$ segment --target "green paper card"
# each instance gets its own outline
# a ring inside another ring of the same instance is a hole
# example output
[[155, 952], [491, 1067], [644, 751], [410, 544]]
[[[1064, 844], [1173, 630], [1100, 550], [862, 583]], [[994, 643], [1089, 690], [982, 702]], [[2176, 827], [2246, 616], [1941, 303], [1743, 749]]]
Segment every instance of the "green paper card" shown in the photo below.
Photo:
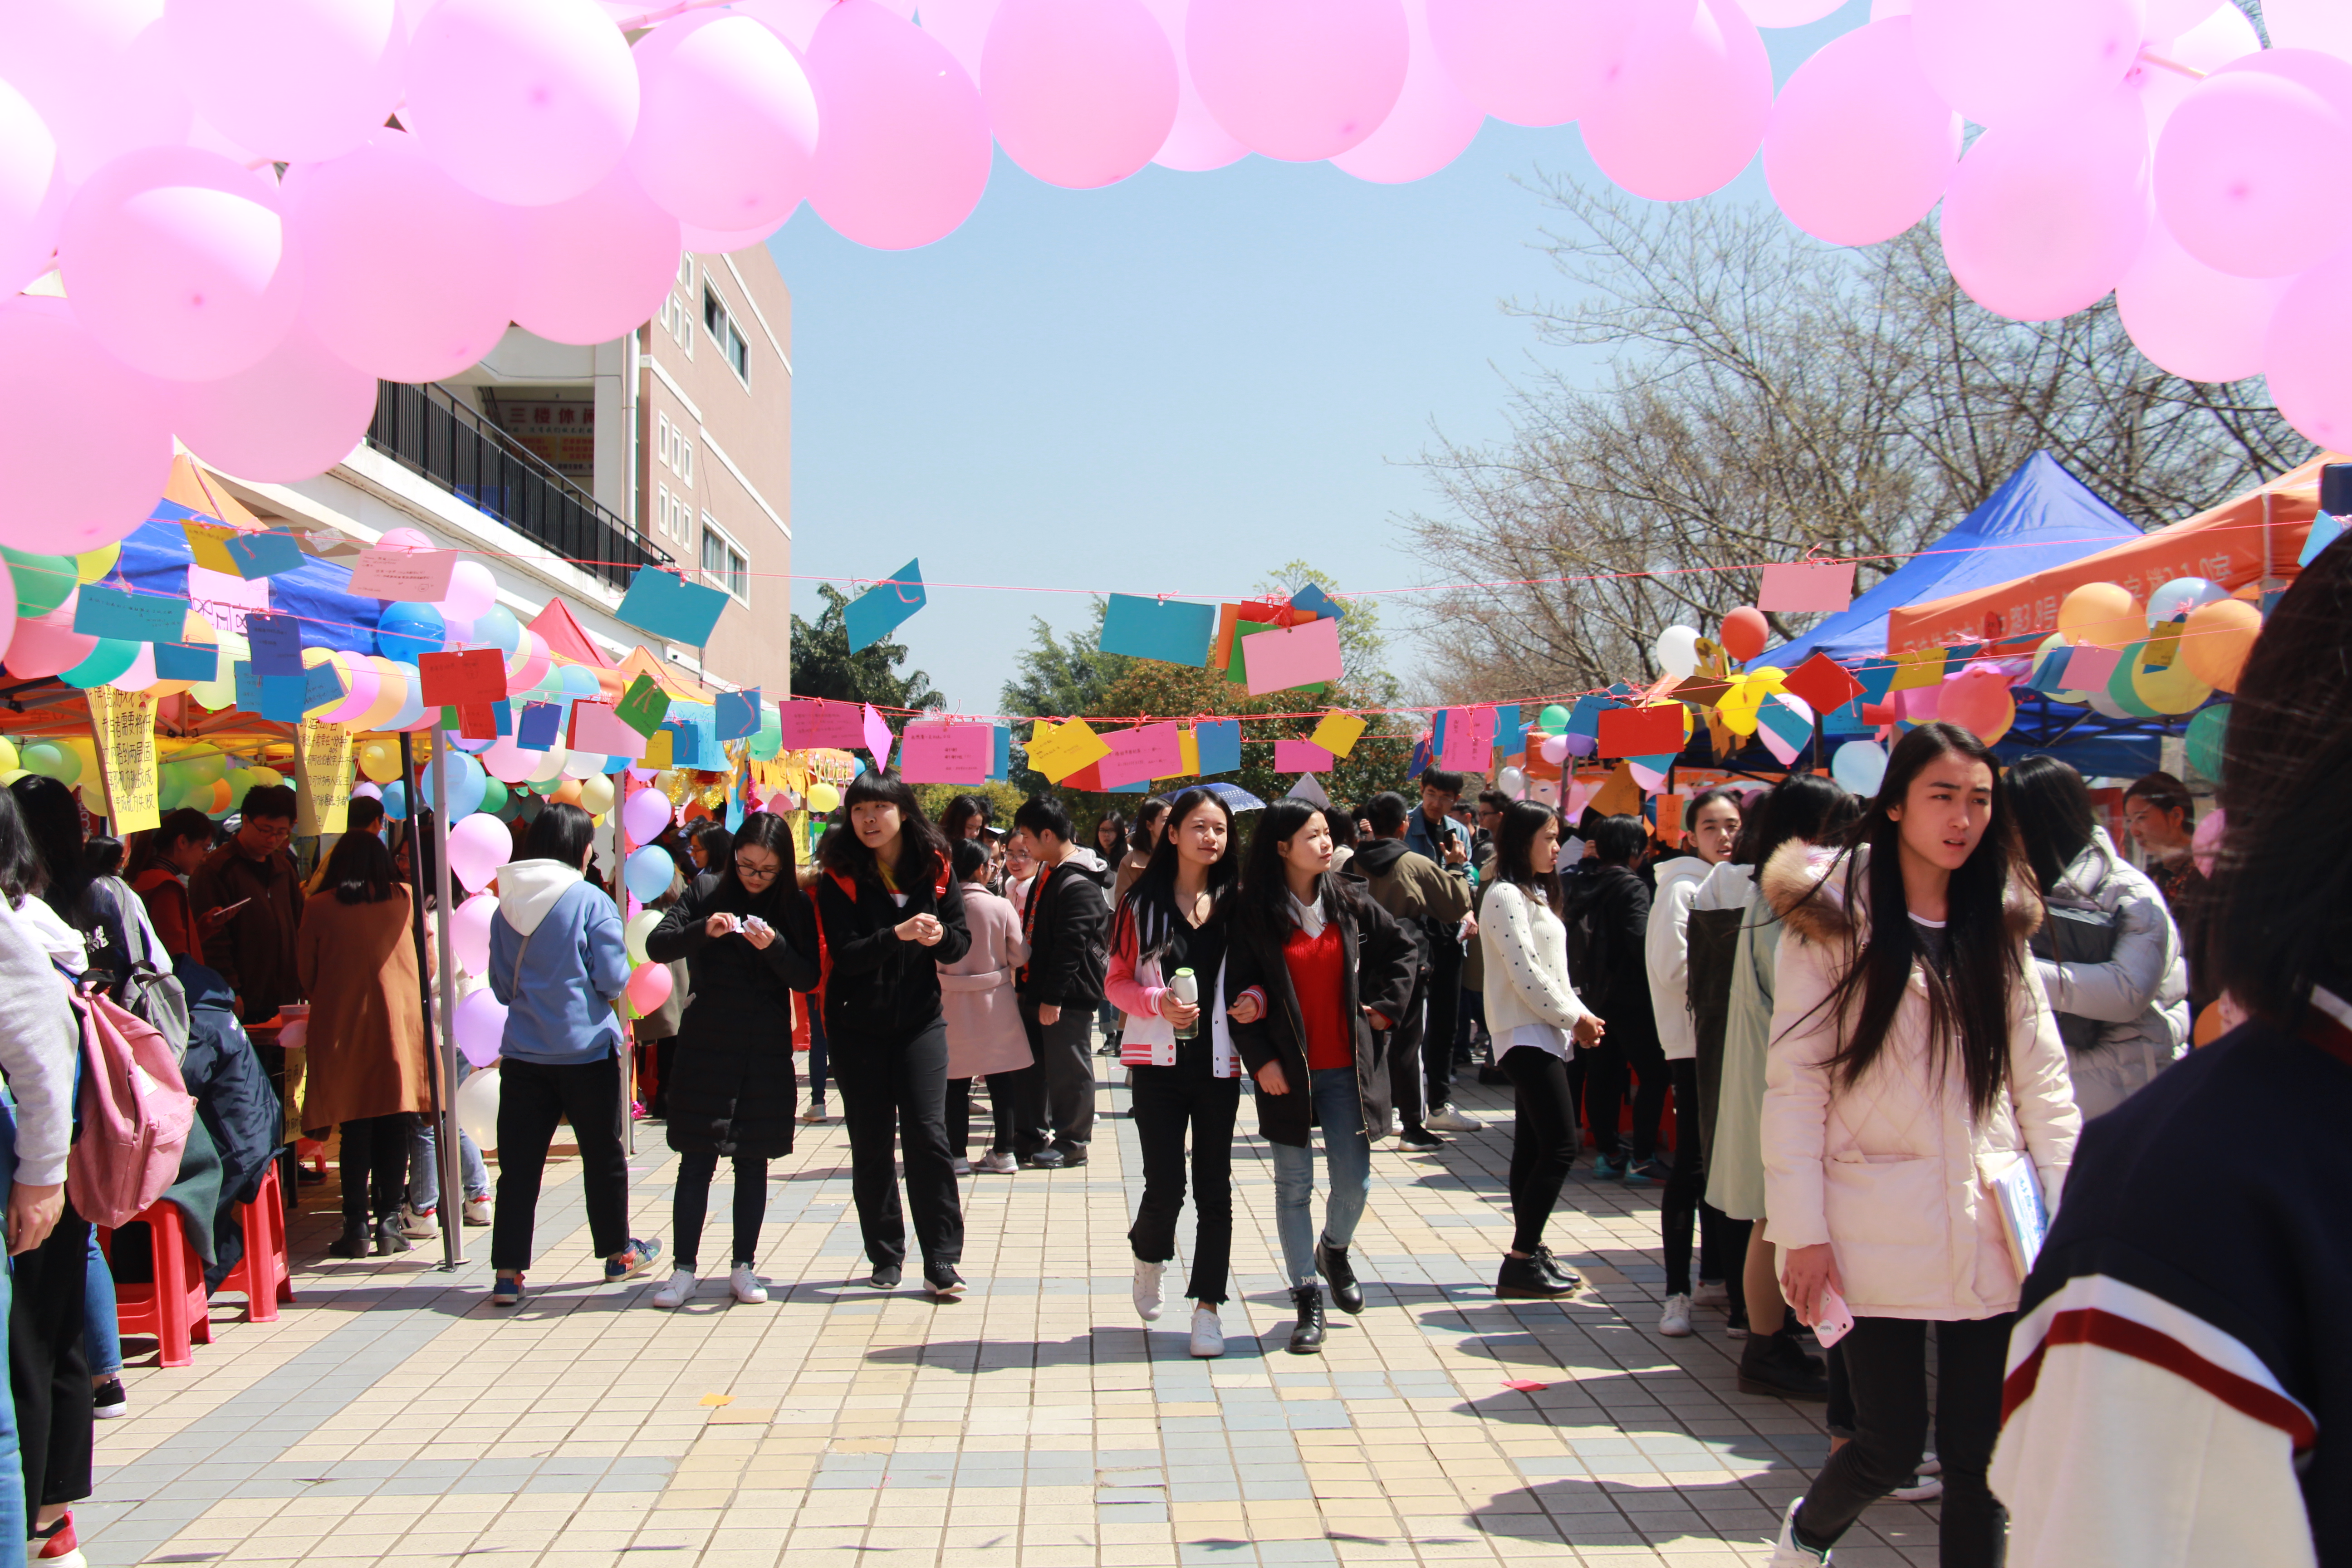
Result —
[[641, 673], [627, 689], [615, 708], [616, 716], [632, 729], [649, 739], [659, 730], [669, 707], [669, 700], [650, 675]]

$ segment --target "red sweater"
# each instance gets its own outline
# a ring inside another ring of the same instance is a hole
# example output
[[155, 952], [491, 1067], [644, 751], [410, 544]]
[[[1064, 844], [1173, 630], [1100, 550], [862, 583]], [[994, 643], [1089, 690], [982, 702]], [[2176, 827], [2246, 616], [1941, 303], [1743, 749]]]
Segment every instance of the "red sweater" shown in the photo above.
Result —
[[1312, 940], [1295, 929], [1285, 942], [1284, 957], [1307, 1036], [1307, 1058], [1310, 1070], [1355, 1067], [1356, 1059], [1351, 1026], [1347, 1012], [1341, 935], [1336, 921], [1327, 924], [1319, 936]]

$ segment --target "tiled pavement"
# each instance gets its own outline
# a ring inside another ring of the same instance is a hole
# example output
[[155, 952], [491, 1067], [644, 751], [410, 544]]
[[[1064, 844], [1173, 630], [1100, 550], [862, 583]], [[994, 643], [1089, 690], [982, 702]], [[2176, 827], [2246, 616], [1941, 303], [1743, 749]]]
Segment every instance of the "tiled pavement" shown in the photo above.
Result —
[[[329, 1259], [332, 1185], [306, 1187], [295, 1235], [299, 1299], [275, 1324], [249, 1324], [227, 1297], [194, 1368], [157, 1369], [149, 1342], [131, 1342], [131, 1419], [100, 1426], [98, 1496], [77, 1512], [92, 1563], [268, 1563], [707, 1568], [1268, 1568], [1346, 1563], [1598, 1563], [1696, 1568], [1760, 1563], [1778, 1515], [1826, 1450], [1819, 1408], [1737, 1394], [1720, 1311], [1703, 1311], [1697, 1338], [1657, 1336], [1656, 1191], [1572, 1180], [1551, 1226], [1552, 1245], [1592, 1287], [1571, 1303], [1498, 1303], [1490, 1284], [1505, 1240], [1508, 1118], [1495, 1089], [1460, 1093], [1493, 1126], [1427, 1157], [1376, 1152], [1374, 1195], [1356, 1247], [1371, 1304], [1355, 1320], [1339, 1314], [1322, 1357], [1288, 1356], [1265, 1145], [1246, 1134], [1236, 1146], [1236, 1289], [1223, 1360], [1191, 1360], [1178, 1266], [1166, 1315], [1147, 1328], [1131, 1309], [1125, 1234], [1141, 1174], [1116, 1066], [1104, 1062], [1103, 1120], [1088, 1166], [966, 1183], [968, 1300], [949, 1305], [865, 1289], [840, 1122], [801, 1129], [800, 1149], [775, 1168], [761, 1262], [773, 1300], [742, 1308], [712, 1279], [684, 1310], [651, 1310], [652, 1279], [621, 1289], [598, 1283], [572, 1172], [551, 1172], [530, 1293], [520, 1311], [488, 1308], [487, 1231], [467, 1232], [470, 1263], [445, 1274], [436, 1244], [393, 1260]], [[1935, 1562], [1933, 1509], [1887, 1503], [1874, 1508], [1837, 1553], [1848, 1568]], [[639, 1235], [667, 1235], [671, 1163], [657, 1126], [642, 1126], [631, 1191]], [[719, 1195], [703, 1255], [724, 1257], [726, 1200]]]

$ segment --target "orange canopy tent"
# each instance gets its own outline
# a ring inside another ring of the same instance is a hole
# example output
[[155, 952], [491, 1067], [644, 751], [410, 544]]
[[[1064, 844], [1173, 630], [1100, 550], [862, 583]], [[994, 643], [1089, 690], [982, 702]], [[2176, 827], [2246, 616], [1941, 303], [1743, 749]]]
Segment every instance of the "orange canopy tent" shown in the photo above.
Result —
[[2316, 511], [2321, 468], [2343, 458], [2326, 452], [2284, 475], [2195, 516], [2107, 550], [2009, 583], [1893, 610], [1889, 616], [1888, 652], [1965, 643], [2043, 637], [2056, 631], [2059, 605], [2073, 589], [2093, 583], [2116, 583], [2142, 600], [2166, 583], [2183, 577], [2205, 577], [2233, 592], [2295, 575], [2297, 557]]

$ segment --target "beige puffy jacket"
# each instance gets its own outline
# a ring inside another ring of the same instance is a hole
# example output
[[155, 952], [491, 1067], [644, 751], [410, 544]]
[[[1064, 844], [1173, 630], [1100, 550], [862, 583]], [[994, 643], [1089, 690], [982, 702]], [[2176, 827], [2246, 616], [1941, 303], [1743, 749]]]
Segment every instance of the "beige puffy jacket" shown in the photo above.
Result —
[[[1832, 852], [1795, 842], [1777, 853], [1764, 869], [1760, 888], [1786, 923], [1778, 960], [1761, 1129], [1769, 1235], [1782, 1249], [1831, 1243], [1847, 1302], [1855, 1315], [1937, 1321], [1979, 1320], [2015, 1310], [2021, 1282], [1984, 1178], [2030, 1152], [2053, 1214], [2080, 1129], [2062, 1043], [2030, 961], [2014, 1001], [2010, 1036], [2010, 1083], [2005, 1100], [1980, 1121], [1972, 1115], [1958, 1066], [1930, 1058], [1925, 984], [1916, 974], [1877, 1060], [1856, 1084], [1842, 1086], [1827, 1064], [1836, 1047], [1836, 1026], [1824, 1004], [1854, 953], [1867, 920], [1844, 907], [1845, 866]], [[2021, 946], [2040, 918], [2030, 890], [2012, 887], [2005, 907], [2011, 939]]]

